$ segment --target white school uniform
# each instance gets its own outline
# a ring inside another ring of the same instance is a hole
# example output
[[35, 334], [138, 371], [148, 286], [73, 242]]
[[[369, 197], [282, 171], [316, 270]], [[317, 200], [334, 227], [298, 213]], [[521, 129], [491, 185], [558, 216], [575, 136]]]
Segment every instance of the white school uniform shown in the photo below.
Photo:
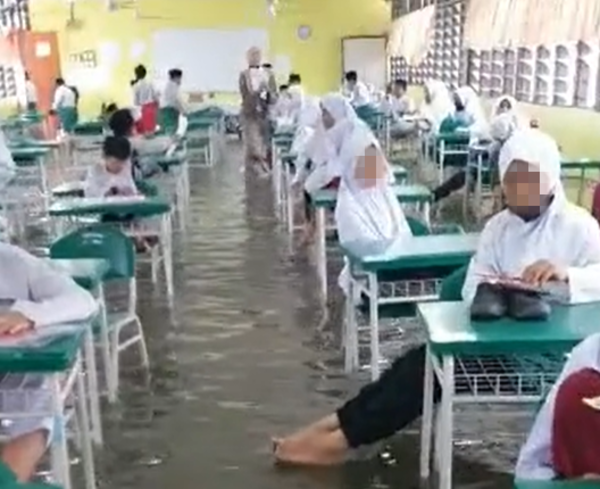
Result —
[[[4, 302], [12, 302], [11, 310], [19, 312], [32, 321], [37, 329], [49, 326], [88, 320], [97, 312], [97, 304], [91, 295], [66, 276], [54, 270], [49, 264], [19, 248], [8, 244], [0, 243], [0, 299]], [[44, 386], [45, 375], [6, 374], [0, 381], [0, 389], [2, 393], [0, 409], [4, 412], [17, 412], [27, 409], [35, 411], [49, 410], [51, 402], [50, 392]], [[17, 418], [13, 420], [3, 420], [3, 428], [11, 439], [42, 429], [52, 431], [53, 418]], [[30, 390], [27, 403], [23, 397], [20, 389], [14, 389], [24, 385]]]
[[[0, 128], [0, 192], [4, 191], [14, 176], [15, 176], [16, 168], [12, 155], [7, 145], [3, 131]], [[8, 238], [8, 224], [2, 215], [0, 217], [0, 241], [6, 241]]]
[[370, 104], [371, 100], [371, 94], [366, 84], [365, 84], [359, 80], [352, 88], [347, 88], [345, 92], [349, 94], [350, 104], [355, 107], [359, 107]]
[[538, 130], [529, 129], [515, 132], [502, 147], [499, 158], [499, 169], [501, 181], [513, 160], [525, 161], [537, 166], [547, 179], [548, 191], [554, 193], [554, 200], [548, 209], [537, 219], [526, 222], [508, 210], [503, 210], [488, 221], [481, 234], [477, 251], [470, 263], [462, 294], [465, 301], [471, 302], [475, 295], [477, 287], [486, 275], [497, 275], [520, 276], [526, 267], [539, 260], [545, 259], [558, 266], [564, 267], [568, 273], [568, 297], [564, 299], [573, 304], [600, 300], [600, 229], [598, 224], [588, 212], [571, 204], [566, 200], [560, 179], [560, 154], [554, 140]]
[[86, 197], [93, 197], [97, 198], [106, 196], [112, 188], [116, 188], [120, 190], [127, 190], [134, 194], [138, 193], [132, 174], [131, 164], [129, 162], [123, 166], [122, 170], [118, 173], [111, 173], [107, 171], [104, 162], [100, 162], [91, 166], [84, 184], [84, 192]]
[[454, 105], [449, 90], [443, 82], [438, 80], [429, 80], [424, 83], [431, 97], [430, 103], [424, 101], [421, 106], [419, 111], [422, 118], [426, 120], [431, 125], [431, 134], [438, 134], [440, 126], [445, 118], [454, 112]]
[[76, 108], [76, 97], [75, 93], [72, 89], [65, 85], [61, 85], [56, 88], [52, 108], [55, 110], [62, 108]]
[[482, 106], [480, 99], [472, 87], [468, 86], [464, 86], [457, 89], [456, 93], [463, 103], [466, 112], [474, 122], [469, 128], [469, 132], [471, 136], [471, 140], [474, 142], [481, 139], [489, 139], [489, 125]]
[[34, 83], [30, 80], [26, 80], [25, 83], [25, 99], [27, 104], [37, 104], [38, 100], [37, 89]]
[[161, 94], [159, 102], [159, 106], [162, 108], [173, 108], [177, 110], [181, 113], [186, 113], [186, 103], [183, 96], [180, 85], [172, 81], [168, 81], [165, 86]]

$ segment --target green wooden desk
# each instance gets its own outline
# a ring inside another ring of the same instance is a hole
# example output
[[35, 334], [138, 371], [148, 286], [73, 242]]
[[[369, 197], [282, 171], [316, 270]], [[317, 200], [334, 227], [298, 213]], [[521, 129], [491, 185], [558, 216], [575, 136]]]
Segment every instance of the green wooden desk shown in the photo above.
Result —
[[109, 265], [106, 260], [98, 259], [52, 259], [48, 261], [52, 266], [68, 275], [79, 285], [83, 288], [89, 291], [97, 290], [101, 285], [104, 278], [109, 269]]
[[561, 170], [564, 177], [568, 178], [574, 173], [578, 173], [577, 179], [579, 180], [577, 199], [576, 203], [579, 205], [582, 203], [586, 181], [586, 173], [589, 171], [595, 171], [598, 178], [597, 174], [600, 169], [600, 160], [594, 160], [587, 158], [582, 159], [574, 160], [565, 160], [561, 162]]
[[[586, 337], [598, 331], [597, 320], [600, 315], [600, 302], [574, 306], [553, 305], [553, 310], [549, 320], [544, 322], [517, 322], [508, 318], [492, 322], [474, 322], [470, 320], [469, 306], [462, 302], [439, 302], [418, 304], [418, 311], [426, 330], [428, 341], [425, 371], [424, 406], [421, 447], [421, 475], [424, 479], [429, 477], [432, 428], [433, 424], [433, 397], [434, 375], [442, 385], [441, 416], [439, 427], [440, 489], [451, 489], [452, 477], [453, 411], [456, 400], [455, 391], [455, 364], [458, 357], [465, 355], [515, 355], [522, 356], [545, 353], [565, 353]], [[491, 402], [488, 398], [478, 402]]]
[[595, 481], [589, 480], [563, 481], [537, 481], [533, 480], [529, 481], [520, 481], [516, 480], [514, 484], [514, 489], [600, 489], [600, 480]]
[[90, 121], [86, 121], [80, 122], [76, 124], [73, 130], [73, 135], [82, 137], [91, 136], [102, 136], [105, 131], [105, 122], [100, 120], [94, 120]]
[[85, 191], [85, 185], [83, 181], [72, 181], [70, 182], [65, 182], [53, 188], [51, 191], [53, 197], [62, 199], [69, 198], [83, 198]]
[[9, 149], [17, 167], [26, 167], [36, 165], [49, 153], [50, 149], [46, 147], [13, 147]]

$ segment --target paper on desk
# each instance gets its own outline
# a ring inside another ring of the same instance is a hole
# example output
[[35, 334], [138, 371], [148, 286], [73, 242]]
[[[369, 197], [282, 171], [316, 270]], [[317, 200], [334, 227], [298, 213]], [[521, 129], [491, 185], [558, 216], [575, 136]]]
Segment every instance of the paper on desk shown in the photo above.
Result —
[[46, 326], [42, 328], [32, 330], [20, 335], [0, 335], [0, 348], [14, 348], [19, 347], [40, 348], [61, 337], [70, 335], [80, 330], [82, 326], [78, 324], [68, 324], [64, 325]]
[[110, 205], [113, 204], [115, 205], [120, 204], [133, 203], [140, 202], [145, 200], [145, 196], [141, 195], [133, 195], [129, 196], [111, 196], [94, 198], [78, 199], [77, 200], [85, 203], [86, 204]]

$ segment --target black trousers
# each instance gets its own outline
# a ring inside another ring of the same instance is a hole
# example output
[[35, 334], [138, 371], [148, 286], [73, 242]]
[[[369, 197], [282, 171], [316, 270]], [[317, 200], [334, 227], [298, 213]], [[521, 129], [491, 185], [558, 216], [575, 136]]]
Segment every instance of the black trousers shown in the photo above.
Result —
[[[378, 380], [363, 387], [355, 397], [343, 405], [337, 412], [341, 429], [345, 436], [350, 447], [354, 448], [371, 444], [389, 437], [406, 427], [421, 416], [423, 411], [424, 376], [426, 347], [422, 346], [413, 349], [394, 361], [390, 368], [386, 370]], [[434, 402], [439, 402], [441, 395], [441, 389], [436, 379], [434, 390]]]

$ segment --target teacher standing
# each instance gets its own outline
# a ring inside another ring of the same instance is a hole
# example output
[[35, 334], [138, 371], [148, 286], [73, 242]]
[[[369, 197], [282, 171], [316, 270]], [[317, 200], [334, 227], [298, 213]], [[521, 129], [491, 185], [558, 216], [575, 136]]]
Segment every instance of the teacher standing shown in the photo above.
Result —
[[275, 102], [277, 91], [275, 78], [272, 73], [261, 66], [261, 52], [258, 48], [254, 47], [248, 50], [247, 55], [248, 68], [242, 71], [239, 78], [239, 88], [242, 100], [241, 115], [241, 120], [246, 160], [256, 165], [258, 169], [269, 171], [268, 152], [269, 130], [269, 106]]

